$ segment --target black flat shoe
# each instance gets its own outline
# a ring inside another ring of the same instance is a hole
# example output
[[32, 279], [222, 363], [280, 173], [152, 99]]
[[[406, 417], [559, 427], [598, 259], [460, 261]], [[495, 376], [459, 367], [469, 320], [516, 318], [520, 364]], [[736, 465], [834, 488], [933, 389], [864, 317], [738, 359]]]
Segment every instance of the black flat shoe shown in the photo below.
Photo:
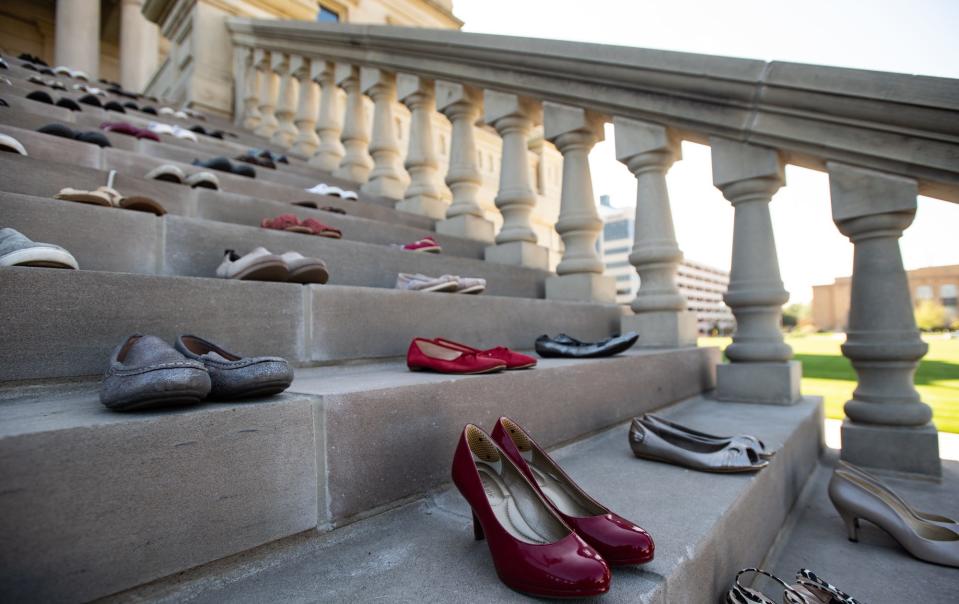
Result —
[[582, 342], [565, 334], [560, 334], [554, 338], [544, 335], [540, 336], [535, 343], [536, 352], [543, 358], [594, 358], [610, 356], [623, 352], [633, 346], [640, 336], [634, 332], [629, 332], [625, 334], [610, 337], [594, 343]]

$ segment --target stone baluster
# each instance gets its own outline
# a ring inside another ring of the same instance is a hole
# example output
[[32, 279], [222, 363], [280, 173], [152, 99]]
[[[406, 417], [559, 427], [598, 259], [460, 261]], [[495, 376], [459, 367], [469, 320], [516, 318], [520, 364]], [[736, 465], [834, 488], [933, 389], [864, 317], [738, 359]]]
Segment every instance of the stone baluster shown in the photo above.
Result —
[[397, 77], [397, 96], [410, 109], [411, 115], [408, 149], [404, 166], [412, 179], [406, 190], [403, 200], [395, 204], [398, 210], [427, 216], [437, 219], [445, 218], [448, 204], [441, 199], [438, 178], [438, 162], [432, 124], [432, 118], [436, 111], [434, 81], [416, 76], [402, 74]]
[[259, 75], [253, 59], [254, 55], [253, 49], [249, 47], [236, 47], [235, 54], [236, 61], [238, 109], [236, 113], [236, 123], [246, 129], [253, 130], [259, 125], [260, 117], [258, 107], [259, 101], [258, 97], [259, 87], [258, 79]]
[[696, 345], [698, 327], [695, 315], [687, 309], [687, 301], [677, 288], [676, 281], [677, 267], [684, 258], [676, 240], [665, 174], [675, 161], [681, 159], [680, 141], [668, 130], [660, 125], [616, 117], [614, 121], [617, 159], [628, 167], [637, 179], [634, 246], [628, 259], [640, 275], [640, 289], [630, 305], [635, 314], [623, 316], [621, 323], [622, 332], [637, 331], [642, 335], [638, 344], [644, 347], [684, 347]]
[[784, 342], [781, 330], [781, 307], [789, 298], [781, 279], [769, 208], [772, 196], [785, 182], [783, 161], [777, 150], [714, 137], [710, 142], [712, 149], [713, 183], [734, 206], [734, 223], [732, 261], [729, 286], [724, 298], [738, 322], [732, 343], [726, 348], [725, 353], [730, 362], [717, 367], [717, 398], [724, 400], [778, 404], [789, 404], [798, 400], [801, 368], [797, 361], [791, 361], [792, 351]]
[[482, 91], [457, 83], [438, 82], [436, 86], [437, 102], [439, 108], [452, 123], [449, 168], [445, 181], [453, 195], [452, 204], [446, 209], [446, 219], [436, 223], [436, 232], [493, 243], [494, 239], [494, 224], [486, 218], [477, 198], [482, 184], [482, 175], [477, 164], [477, 150], [474, 131], [482, 106]]
[[907, 277], [904, 269], [898, 240], [913, 220], [917, 207], [918, 186], [916, 180], [829, 161], [827, 168], [829, 173], [833, 220], [839, 229], [855, 246], [847, 335], [841, 351], [851, 362], [858, 376], [857, 387], [844, 409], [847, 417], [842, 426], [842, 459], [861, 465], [897, 471], [939, 476], [941, 472], [937, 430], [931, 422], [931, 408], [921, 401], [913, 383], [917, 363], [928, 350], [916, 327]]
[[273, 72], [269, 52], [261, 49], [254, 49], [254, 64], [258, 72], [259, 91], [258, 96], [260, 120], [254, 131], [256, 135], [266, 138], [271, 137], [278, 127], [278, 121], [275, 114], [279, 85], [279, 77]]
[[319, 146], [319, 138], [315, 130], [317, 118], [319, 99], [319, 90], [317, 85], [311, 77], [312, 68], [310, 59], [297, 55], [293, 55], [290, 60], [290, 68], [291, 76], [299, 82], [299, 95], [294, 123], [298, 133], [293, 142], [292, 153], [305, 158], [311, 158]]
[[280, 80], [275, 114], [278, 122], [277, 128], [271, 137], [271, 142], [286, 149], [290, 148], [298, 134], [294, 121], [297, 105], [297, 80], [292, 76], [291, 63], [291, 56], [283, 53], [273, 53], [271, 61], [272, 71], [279, 76]]
[[539, 101], [511, 94], [487, 90], [484, 94], [484, 119], [487, 124], [492, 124], [502, 138], [502, 147], [499, 189], [495, 202], [503, 217], [503, 225], [495, 239], [496, 245], [487, 247], [485, 256], [488, 261], [539, 268], [545, 270], [548, 266], [548, 249], [537, 244], [537, 237], [531, 226], [530, 216], [536, 203], [536, 196], [531, 186], [531, 178], [528, 156], [528, 141], [531, 128], [542, 120], [542, 105]]
[[556, 270], [557, 276], [549, 277], [546, 282], [546, 297], [550, 299], [614, 303], [616, 294], [615, 279], [602, 274], [604, 266], [596, 250], [596, 243], [603, 225], [596, 207], [588, 158], [589, 152], [597, 142], [604, 139], [604, 117], [581, 108], [546, 102], [544, 106], [544, 138], [555, 144], [563, 157], [562, 182], [559, 217], [555, 227], [564, 244], [564, 253]]
[[372, 138], [370, 144], [370, 151], [374, 165], [368, 181], [361, 187], [364, 192], [394, 200], [403, 199], [405, 187], [401, 173], [400, 159], [401, 155], [397, 137], [393, 107], [397, 100], [396, 77], [394, 73], [372, 68], [361, 68], [361, 90], [373, 99], [374, 107], [374, 114]]
[[367, 182], [373, 165], [373, 161], [368, 150], [370, 137], [364, 96], [361, 91], [359, 67], [347, 65], [336, 65], [336, 82], [347, 92], [346, 108], [342, 138], [345, 153], [341, 162], [333, 174], [336, 177], [359, 183]]
[[311, 68], [311, 79], [319, 85], [321, 94], [318, 120], [316, 129], [319, 139], [319, 144], [308, 164], [328, 172], [333, 172], [340, 165], [345, 153], [344, 147], [340, 140], [342, 126], [340, 116], [341, 107], [340, 96], [340, 90], [336, 83], [336, 67], [333, 62], [327, 61], [313, 60]]

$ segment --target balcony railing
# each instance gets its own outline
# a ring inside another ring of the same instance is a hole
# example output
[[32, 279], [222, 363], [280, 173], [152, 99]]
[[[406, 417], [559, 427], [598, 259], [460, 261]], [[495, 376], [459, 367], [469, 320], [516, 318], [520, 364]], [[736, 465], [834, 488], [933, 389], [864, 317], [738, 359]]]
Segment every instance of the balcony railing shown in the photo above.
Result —
[[[361, 184], [364, 190], [397, 200], [397, 207], [437, 218], [442, 232], [481, 239], [493, 231], [476, 198], [480, 183], [473, 130], [478, 121], [493, 127], [503, 139], [499, 191], [495, 201], [504, 223], [487, 252], [487, 260], [544, 267], [547, 256], [529, 222], [535, 202], [526, 155], [530, 129], [539, 124], [564, 157], [560, 215], [556, 227], [566, 248], [555, 275], [547, 281], [548, 298], [612, 303], [616, 289], [595, 251], [601, 224], [594, 202], [587, 156], [610, 120], [614, 124], [617, 158], [637, 177], [636, 237], [629, 260], [641, 277], [641, 286], [622, 328], [640, 330], [645, 345], [665, 347], [695, 346], [696, 323], [676, 285], [676, 270], [683, 257], [675, 237], [665, 176], [685, 139], [712, 146], [713, 181], [735, 208], [730, 284], [724, 298], [736, 317], [737, 329], [717, 377], [718, 398], [786, 404], [799, 398], [799, 369], [780, 332], [781, 306], [789, 299], [781, 280], [768, 204], [784, 182], [785, 163], [828, 172], [834, 223], [855, 245], [849, 329], [843, 351], [858, 372], [859, 384], [845, 412], [843, 457], [867, 465], [934, 474], [939, 472], [936, 432], [912, 382], [916, 366], [926, 349], [915, 326], [898, 240], [913, 219], [919, 194], [959, 203], [959, 80], [557, 41], [410, 28], [231, 19], [228, 23], [234, 46], [237, 120], [275, 143], [312, 159], [315, 166]], [[452, 122], [451, 159], [445, 180], [454, 194], [451, 205], [442, 200], [430, 117], [439, 110]], [[410, 108], [412, 121], [405, 166], [400, 166], [392, 112], [397, 99]], [[345, 89], [347, 100], [342, 119], [334, 102], [336, 87]], [[373, 131], [368, 131], [363, 94], [373, 99]]]

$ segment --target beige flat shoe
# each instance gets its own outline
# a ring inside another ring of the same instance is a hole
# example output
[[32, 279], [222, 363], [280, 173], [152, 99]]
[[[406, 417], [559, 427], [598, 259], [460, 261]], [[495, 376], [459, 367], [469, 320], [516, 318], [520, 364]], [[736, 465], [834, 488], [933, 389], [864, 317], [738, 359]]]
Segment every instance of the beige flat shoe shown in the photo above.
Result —
[[111, 195], [100, 190], [90, 191], [71, 188], [67, 187], [60, 190], [54, 197], [56, 199], [109, 207], [114, 207], [113, 199]]

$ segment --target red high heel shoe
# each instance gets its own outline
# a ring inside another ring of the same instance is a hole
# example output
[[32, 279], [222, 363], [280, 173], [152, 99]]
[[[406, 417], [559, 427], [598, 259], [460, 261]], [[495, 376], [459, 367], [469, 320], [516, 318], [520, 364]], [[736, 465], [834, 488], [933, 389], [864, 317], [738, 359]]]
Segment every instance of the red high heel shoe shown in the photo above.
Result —
[[410, 345], [407, 355], [407, 364], [410, 371], [427, 370], [441, 373], [464, 374], [477, 374], [488, 373], [503, 370], [506, 366], [505, 362], [495, 358], [457, 350], [442, 346], [424, 338], [414, 338]]
[[586, 543], [555, 513], [521, 471], [491, 439], [484, 431], [470, 423], [464, 429], [454, 455], [452, 470], [452, 480], [473, 510], [474, 535], [477, 540], [486, 539], [498, 576], [504, 584], [514, 590], [539, 597], [590, 597], [608, 592], [611, 578], [609, 567], [597, 551]]
[[642, 528], [617, 515], [591, 497], [569, 477], [549, 455], [516, 423], [506, 417], [501, 417], [495, 424], [492, 436], [498, 445], [525, 475], [554, 510], [585, 541], [594, 547], [610, 565], [627, 565], [648, 563], [654, 556], [654, 543], [650, 535]]

